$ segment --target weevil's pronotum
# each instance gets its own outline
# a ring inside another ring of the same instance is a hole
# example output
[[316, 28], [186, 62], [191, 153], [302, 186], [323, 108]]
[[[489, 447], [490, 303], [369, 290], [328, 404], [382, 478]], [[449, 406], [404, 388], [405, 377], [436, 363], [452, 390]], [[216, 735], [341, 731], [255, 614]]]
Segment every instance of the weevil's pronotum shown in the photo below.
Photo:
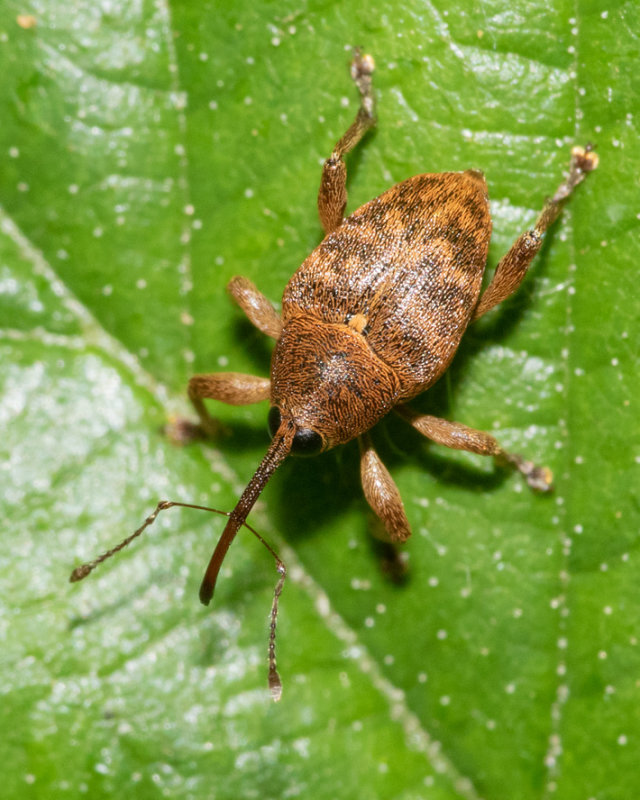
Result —
[[[361, 477], [364, 494], [391, 542], [405, 542], [411, 532], [398, 489], [373, 447], [368, 431], [392, 410], [430, 440], [449, 447], [495, 457], [519, 470], [531, 488], [545, 492], [551, 486], [551, 473], [520, 456], [504, 451], [493, 436], [457, 423], [416, 412], [406, 403], [433, 385], [447, 368], [467, 327], [517, 290], [548, 229], [577, 185], [597, 166], [597, 157], [590, 147], [573, 149], [569, 173], [542, 210], [534, 227], [521, 235], [498, 264], [489, 286], [480, 293], [492, 226], [485, 178], [478, 170], [419, 175], [399, 183], [346, 217], [346, 168], [343, 158], [376, 122], [372, 85], [373, 59], [356, 51], [350, 72], [362, 98], [357, 116], [324, 164], [318, 198], [319, 217], [327, 235], [295, 273], [284, 290], [281, 316], [249, 280], [235, 276], [227, 286], [231, 296], [257, 328], [275, 340], [270, 379], [235, 373], [198, 374], [189, 381], [188, 394], [199, 416], [199, 430], [213, 436], [217, 428], [202, 400], [213, 399], [237, 406], [270, 400], [268, 420], [273, 442], [232, 512], [212, 556], [200, 588], [200, 599], [207, 605], [212, 598], [219, 570], [229, 547], [273, 472], [289, 454], [314, 455], [357, 438], [361, 456]], [[273, 554], [280, 574], [272, 605], [269, 645], [269, 684], [275, 700], [281, 696], [281, 683], [275, 664], [275, 629], [278, 603], [286, 570], [272, 549], [250, 528]], [[185, 504], [163, 501], [134, 534], [108, 553], [74, 570], [71, 580], [81, 580], [97, 565], [141, 533], [165, 507]]]

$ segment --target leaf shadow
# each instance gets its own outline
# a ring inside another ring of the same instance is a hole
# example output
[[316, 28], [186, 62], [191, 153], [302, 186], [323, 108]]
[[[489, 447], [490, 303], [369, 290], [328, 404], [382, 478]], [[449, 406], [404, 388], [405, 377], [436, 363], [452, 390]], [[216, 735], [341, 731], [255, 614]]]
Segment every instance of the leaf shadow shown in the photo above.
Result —
[[243, 345], [245, 353], [255, 366], [255, 374], [261, 376], [268, 376], [272, 350], [274, 346], [273, 340], [268, 337], [254, 327], [250, 321], [239, 311], [233, 322], [233, 335], [235, 340]]

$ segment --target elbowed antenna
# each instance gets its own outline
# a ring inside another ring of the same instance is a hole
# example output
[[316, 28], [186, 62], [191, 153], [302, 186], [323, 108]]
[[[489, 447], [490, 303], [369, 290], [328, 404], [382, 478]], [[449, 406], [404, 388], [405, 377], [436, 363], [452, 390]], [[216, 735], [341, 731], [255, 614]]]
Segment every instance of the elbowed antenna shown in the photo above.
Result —
[[268, 682], [272, 697], [276, 701], [280, 699], [282, 692], [282, 683], [276, 667], [275, 645], [278, 604], [286, 576], [286, 567], [273, 549], [256, 530], [246, 523], [246, 518], [270, 477], [290, 451], [296, 429], [293, 423], [288, 420], [281, 423], [265, 456], [240, 498], [234, 510], [230, 513], [203, 506], [170, 501], [160, 501], [153, 512], [135, 532], [120, 543], [92, 561], [75, 568], [70, 577], [70, 583], [82, 580], [97, 566], [124, 548], [145, 531], [155, 520], [160, 512], [175, 506], [203, 510], [228, 516], [229, 520], [215, 549], [208, 567], [200, 589], [200, 600], [207, 605], [212, 598], [217, 577], [222, 563], [232, 541], [241, 526], [247, 527], [274, 557], [279, 575], [274, 594], [271, 612], [268, 654], [269, 664]]
[[[296, 429], [291, 420], [283, 420], [278, 429], [266, 454], [230, 515], [221, 537], [213, 553], [201, 585], [199, 595], [202, 603], [208, 605], [212, 598], [220, 568], [231, 543], [242, 525], [246, 525], [246, 518], [274, 471], [290, 452]], [[276, 629], [279, 599], [283, 588], [286, 576], [286, 569], [284, 564], [270, 546], [261, 536], [251, 529], [258, 538], [275, 558], [279, 577], [274, 593], [270, 617], [270, 628], [268, 654], [269, 664], [268, 682], [273, 700], [278, 702], [282, 693], [282, 683], [277, 670], [275, 651]]]
[[244, 523], [253, 506], [273, 473], [290, 451], [295, 431], [295, 425], [289, 420], [283, 420], [280, 425], [265, 456], [241, 496], [232, 512], [210, 560], [200, 588], [199, 596], [202, 603], [208, 605], [212, 599], [219, 571], [228, 550], [239, 529]]

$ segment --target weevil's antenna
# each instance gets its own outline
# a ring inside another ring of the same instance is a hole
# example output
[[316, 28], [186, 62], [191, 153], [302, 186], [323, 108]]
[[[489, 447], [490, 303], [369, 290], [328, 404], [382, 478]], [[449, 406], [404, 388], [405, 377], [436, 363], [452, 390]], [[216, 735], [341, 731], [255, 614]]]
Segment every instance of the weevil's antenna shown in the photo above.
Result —
[[[125, 548], [135, 539], [141, 535], [145, 529], [154, 523], [160, 512], [173, 507], [179, 507], [205, 511], [223, 516], [230, 517], [231, 512], [209, 507], [175, 501], [162, 500], [157, 505], [153, 512], [147, 517], [142, 525], [132, 534], [119, 543], [91, 561], [74, 568], [69, 578], [69, 582], [79, 582], [88, 576], [97, 566]], [[256, 537], [274, 556], [278, 562], [278, 557], [269, 545], [253, 527], [244, 521], [243, 525], [253, 533]]]
[[[278, 429], [266, 454], [232, 512], [210, 560], [200, 588], [200, 601], [207, 606], [212, 599], [218, 575], [226, 554], [240, 527], [246, 524], [246, 518], [271, 476], [290, 451], [296, 428], [290, 420], [283, 420]], [[269, 686], [273, 700], [278, 702], [282, 693], [282, 683], [276, 667], [275, 647], [278, 604], [286, 577], [286, 568], [275, 552], [261, 536], [251, 529], [273, 556], [280, 576], [275, 589], [270, 618], [269, 655]]]
[[265, 539], [250, 525], [246, 522], [246, 518], [270, 477], [289, 452], [295, 432], [295, 427], [291, 421], [283, 421], [275, 435], [271, 445], [253, 477], [245, 489], [233, 511], [227, 512], [204, 506], [173, 501], [160, 501], [154, 510], [136, 531], [117, 545], [96, 558], [77, 567], [71, 573], [69, 582], [77, 582], [84, 579], [99, 565], [126, 547], [154, 523], [160, 512], [175, 506], [211, 512], [229, 517], [228, 522], [212, 556], [200, 588], [200, 600], [207, 605], [212, 598], [217, 577], [225, 555], [240, 527], [247, 527], [274, 557], [279, 575], [274, 594], [270, 616], [270, 630], [268, 650], [269, 671], [268, 682], [273, 700], [278, 702], [282, 693], [282, 683], [276, 667], [275, 647], [278, 606], [286, 577], [286, 566]]
[[209, 507], [173, 501], [162, 500], [157, 505], [155, 509], [145, 520], [143, 524], [128, 537], [93, 560], [85, 563], [74, 569], [69, 578], [70, 583], [77, 582], [87, 577], [97, 566], [128, 546], [131, 542], [142, 534], [144, 530], [154, 523], [160, 512], [173, 507], [180, 507], [206, 511], [229, 517], [231, 513], [224, 511]]
[[277, 620], [279, 599], [283, 589], [286, 577], [286, 567], [279, 557], [269, 544], [250, 526], [245, 521], [244, 526], [248, 528], [262, 543], [275, 559], [276, 563], [276, 568], [280, 576], [277, 582], [274, 594], [270, 616], [270, 630], [268, 650], [268, 660], [269, 664], [268, 683], [271, 694], [274, 701], [279, 701], [282, 694], [282, 682], [277, 669], [275, 650]]

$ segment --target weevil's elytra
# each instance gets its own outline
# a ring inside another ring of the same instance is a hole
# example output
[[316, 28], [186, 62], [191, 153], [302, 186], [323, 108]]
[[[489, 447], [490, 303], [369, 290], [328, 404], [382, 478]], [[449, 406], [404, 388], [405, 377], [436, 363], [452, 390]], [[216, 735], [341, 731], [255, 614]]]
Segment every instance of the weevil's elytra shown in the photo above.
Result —
[[[478, 171], [417, 176], [399, 184], [357, 210], [323, 241], [296, 272], [284, 291], [282, 306], [283, 324], [296, 317], [338, 324], [358, 315], [366, 319], [368, 350], [390, 368], [400, 383], [394, 401], [410, 399], [430, 386], [447, 367], [468, 324], [479, 293], [487, 255], [491, 230], [487, 189], [483, 176]], [[274, 371], [279, 365], [283, 348], [279, 342], [274, 355]], [[354, 429], [349, 439], [364, 431]]]
[[[573, 148], [569, 174], [545, 205], [534, 227], [520, 236], [499, 263], [488, 287], [480, 294], [492, 227], [485, 177], [477, 170], [420, 175], [404, 180], [344, 218], [347, 196], [344, 157], [376, 122], [371, 80], [374, 59], [356, 51], [350, 72], [362, 98], [357, 116], [324, 164], [317, 206], [326, 236], [290, 279], [282, 297], [282, 317], [249, 280], [236, 276], [227, 286], [231, 296], [258, 329], [276, 340], [269, 379], [235, 373], [196, 375], [189, 382], [189, 395], [199, 416], [199, 432], [215, 436], [219, 428], [204, 406], [205, 397], [240, 406], [270, 399], [269, 426], [273, 441], [233, 511], [212, 556], [200, 589], [201, 602], [210, 602], [221, 565], [229, 547], [271, 475], [288, 454], [313, 455], [355, 438], [359, 440], [363, 493], [391, 542], [405, 542], [411, 531], [399, 491], [375, 449], [368, 431], [392, 409], [428, 439], [448, 447], [492, 456], [520, 471], [531, 488], [546, 492], [551, 486], [551, 473], [519, 455], [504, 451], [493, 436], [465, 425], [416, 412], [405, 403], [431, 386], [446, 370], [468, 325], [513, 293], [521, 283], [548, 229], [577, 185], [598, 165], [592, 147]], [[280, 574], [272, 605], [269, 645], [269, 683], [274, 699], [280, 698], [281, 684], [275, 664], [275, 631], [278, 603], [286, 572], [283, 563], [261, 538], [274, 557]], [[73, 571], [72, 580], [83, 579], [96, 565], [138, 536], [166, 508], [180, 503], [162, 502], [134, 534], [107, 554]], [[178, 436], [187, 428], [178, 426]]]

